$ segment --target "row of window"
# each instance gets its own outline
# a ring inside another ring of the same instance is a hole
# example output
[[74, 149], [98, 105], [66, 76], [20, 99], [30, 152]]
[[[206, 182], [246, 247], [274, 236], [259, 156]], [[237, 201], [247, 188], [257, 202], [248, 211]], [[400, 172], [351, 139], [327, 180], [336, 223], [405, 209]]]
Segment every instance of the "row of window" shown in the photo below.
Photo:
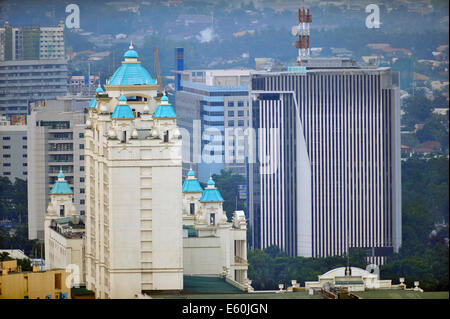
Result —
[[[3, 176], [10, 176], [11, 174], [11, 172], [3, 172]], [[26, 175], [27, 175], [27, 172], [25, 171], [21, 174]]]
[[[235, 115], [235, 111], [228, 111], [228, 117], [234, 117]], [[237, 116], [242, 117], [240, 116], [245, 116], [245, 112], [243, 111], [237, 111]]]
[[[3, 163], [3, 167], [10, 167], [11, 165], [11, 163]], [[26, 167], [27, 165], [27, 163], [23, 163], [23, 166]]]
[[[12, 156], [9, 154], [3, 154], [3, 158], [9, 158]], [[23, 154], [22, 156], [23, 158], [27, 158], [27, 154]]]
[[[4, 135], [3, 140], [10, 140], [10, 136], [5, 136]], [[23, 140], [27, 140], [27, 136], [23, 136], [22, 139]]]
[[[3, 145], [3, 149], [11, 149], [11, 146], [9, 145]], [[23, 145], [22, 147], [23, 149], [27, 149], [27, 145]]]

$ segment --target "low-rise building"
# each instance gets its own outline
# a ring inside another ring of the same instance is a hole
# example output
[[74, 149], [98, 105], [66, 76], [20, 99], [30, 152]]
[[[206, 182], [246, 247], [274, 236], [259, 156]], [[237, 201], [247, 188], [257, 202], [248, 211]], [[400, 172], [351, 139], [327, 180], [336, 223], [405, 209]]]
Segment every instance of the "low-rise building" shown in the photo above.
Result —
[[32, 272], [22, 272], [20, 268], [17, 265], [17, 259], [0, 263], [1, 268], [0, 281], [0, 299], [71, 299], [71, 293], [70, 288], [66, 284], [66, 279], [69, 274], [63, 269], [58, 269], [47, 271], [38, 271], [38, 269], [35, 265]]
[[230, 283], [242, 290], [248, 291], [250, 286], [247, 276], [248, 264], [247, 260], [246, 225], [245, 215], [243, 211], [234, 211], [232, 222], [228, 223], [226, 213], [223, 209], [223, 199], [213, 180], [209, 180], [205, 189], [201, 187], [195, 176], [194, 171], [190, 170], [187, 178], [183, 184], [183, 272], [185, 276], [197, 276], [222, 277]]
[[65, 269], [73, 273], [72, 282], [75, 285], [85, 284], [84, 267], [84, 241], [85, 227], [83, 217], [77, 212], [73, 203], [73, 193], [68, 183], [65, 181], [64, 174], [60, 171], [57, 181], [50, 192], [50, 200], [44, 222], [45, 244], [45, 264], [47, 270], [56, 269]]

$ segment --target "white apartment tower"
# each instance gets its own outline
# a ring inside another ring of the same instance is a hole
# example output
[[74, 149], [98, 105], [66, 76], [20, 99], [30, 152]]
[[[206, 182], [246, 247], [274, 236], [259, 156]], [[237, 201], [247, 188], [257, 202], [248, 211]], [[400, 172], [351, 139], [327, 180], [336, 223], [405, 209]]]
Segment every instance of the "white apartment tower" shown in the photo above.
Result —
[[85, 134], [86, 214], [86, 273], [87, 289], [94, 290], [97, 298], [133, 298], [147, 291], [162, 290], [181, 290], [183, 286], [182, 219], [181, 140], [175, 113], [166, 96], [158, 95], [157, 84], [140, 64], [136, 51], [130, 46], [121, 65], [105, 85], [105, 92], [99, 87], [90, 105]]

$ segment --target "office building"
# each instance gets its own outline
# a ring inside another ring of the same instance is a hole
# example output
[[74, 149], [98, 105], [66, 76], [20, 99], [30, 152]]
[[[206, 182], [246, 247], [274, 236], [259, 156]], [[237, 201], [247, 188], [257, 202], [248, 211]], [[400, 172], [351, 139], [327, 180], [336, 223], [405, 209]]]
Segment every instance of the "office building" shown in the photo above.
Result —
[[45, 99], [55, 99], [60, 96], [65, 96], [67, 92], [67, 81], [68, 75], [67, 62], [63, 59], [57, 60], [18, 60], [0, 61], [0, 116], [6, 116], [9, 121], [15, 115], [27, 115], [29, 112], [29, 105], [31, 102]]
[[237, 147], [244, 139], [244, 133], [249, 125], [249, 112], [248, 91], [250, 74], [251, 70], [245, 69], [231, 69], [229, 70], [193, 70], [175, 71], [180, 78], [181, 89], [176, 92], [176, 111], [180, 118], [179, 122], [180, 128], [190, 136], [190, 140], [183, 138], [183, 176], [185, 176], [190, 168], [197, 168], [199, 181], [206, 182], [212, 174], [219, 174], [222, 169], [231, 170], [235, 173], [245, 175], [245, 146]]
[[74, 194], [74, 204], [77, 210], [82, 216], [85, 212], [84, 133], [86, 117], [85, 109], [89, 103], [89, 98], [73, 97], [67, 97], [56, 100], [50, 100], [38, 101], [31, 104], [31, 113], [28, 118], [27, 128], [28, 188], [28, 219], [29, 239], [44, 240], [44, 217], [49, 199], [50, 191], [57, 179], [57, 175], [62, 171]]
[[249, 166], [249, 202], [251, 225], [253, 231], [252, 244], [255, 249], [276, 245], [293, 256], [320, 257], [345, 254], [349, 248], [358, 247], [366, 248], [375, 262], [383, 262], [385, 256], [398, 251], [401, 243], [400, 113], [398, 75], [385, 67], [362, 67], [347, 59], [324, 59], [303, 57], [300, 66], [290, 67], [285, 72], [257, 72], [252, 75], [251, 94], [253, 98], [252, 123], [258, 134], [256, 145], [258, 157]]
[[183, 266], [181, 148], [180, 131], [177, 126], [177, 116], [167, 97], [157, 93], [158, 85], [141, 65], [136, 51], [130, 46], [121, 65], [107, 82], [104, 92], [100, 87], [90, 105], [85, 131], [86, 199], [86, 245], [85, 252], [87, 289], [95, 291], [96, 298], [133, 298], [149, 291], [168, 290], [180, 291], [183, 286]]
[[65, 59], [64, 39], [64, 22], [62, 21], [55, 27], [11, 27], [7, 21], [4, 26], [5, 27], [0, 28], [0, 61], [21, 60], [30, 60]]
[[9, 121], [3, 120], [0, 123], [0, 142], [1, 146], [0, 169], [0, 176], [8, 177], [13, 184], [17, 177], [18, 178], [23, 180], [27, 179], [27, 125], [11, 125]]

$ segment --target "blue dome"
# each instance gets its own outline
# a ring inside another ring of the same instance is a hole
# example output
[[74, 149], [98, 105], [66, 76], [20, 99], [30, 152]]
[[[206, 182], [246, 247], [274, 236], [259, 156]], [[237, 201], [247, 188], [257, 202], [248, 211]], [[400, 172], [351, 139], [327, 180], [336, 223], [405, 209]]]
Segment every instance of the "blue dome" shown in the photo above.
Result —
[[177, 117], [177, 116], [172, 106], [168, 104], [160, 104], [153, 115], [153, 118], [173, 118]]
[[56, 176], [59, 178], [65, 178], [65, 175], [61, 172]]
[[161, 101], [168, 101], [169, 100], [167, 96], [164, 95], [161, 99]]
[[110, 79], [108, 83], [110, 85], [151, 85], [156, 84], [156, 81], [153, 79], [145, 68], [141, 66], [141, 63], [137, 59], [137, 52], [133, 50], [129, 50], [125, 53], [124, 57], [128, 59], [131, 58], [136, 58], [136, 60], [128, 61], [123, 61], [121, 66], [118, 68]]
[[103, 90], [100, 86], [96, 89], [96, 93], [101, 92], [103, 92]]
[[207, 183], [207, 185], [215, 185], [215, 183], [213, 179], [211, 178], [210, 178]]
[[96, 108], [97, 106], [97, 101], [95, 97], [94, 96], [91, 100], [89, 105], [88, 108]]
[[125, 58], [138, 58], [138, 53], [134, 50], [129, 50], [125, 52], [124, 57]]
[[128, 105], [117, 105], [115, 108], [111, 117], [112, 118], [119, 119], [117, 118], [126, 119], [133, 118], [135, 117], [131, 109]]
[[127, 98], [126, 97], [122, 95], [121, 97], [120, 95], [119, 101], [127, 101]]
[[188, 176], [195, 176], [195, 174], [193, 170], [191, 170], [188, 172]]

